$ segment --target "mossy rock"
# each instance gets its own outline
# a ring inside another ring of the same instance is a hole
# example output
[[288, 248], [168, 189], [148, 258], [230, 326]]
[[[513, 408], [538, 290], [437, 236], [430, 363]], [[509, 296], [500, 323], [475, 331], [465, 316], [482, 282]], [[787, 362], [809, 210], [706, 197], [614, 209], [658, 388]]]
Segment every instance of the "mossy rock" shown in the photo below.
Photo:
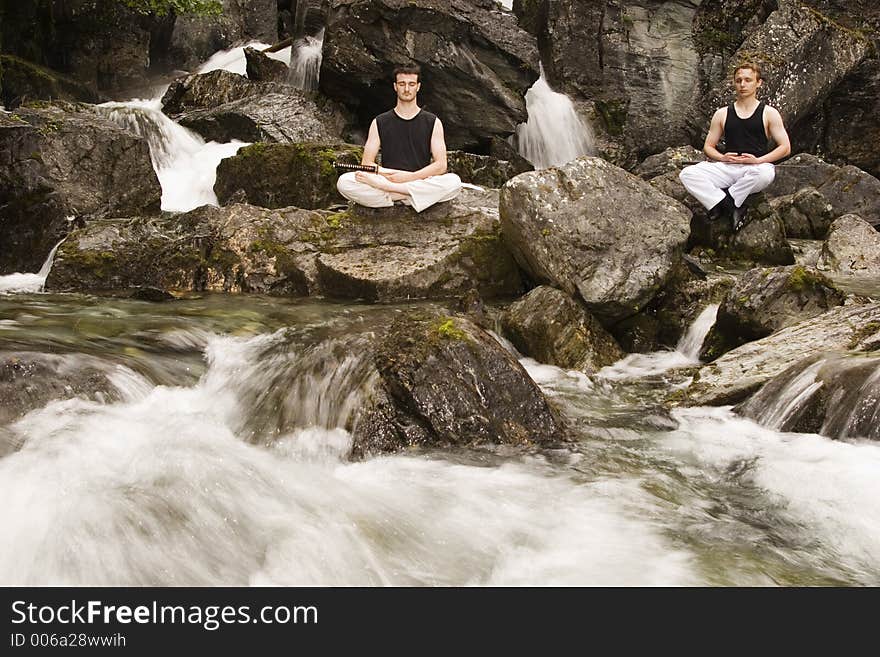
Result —
[[44, 100], [63, 100], [93, 103], [100, 102], [97, 93], [85, 85], [50, 69], [11, 55], [0, 55], [0, 63], [3, 69], [3, 85], [2, 100], [7, 109], [16, 107], [24, 102]]
[[214, 188], [220, 203], [225, 205], [231, 201], [245, 202], [267, 208], [296, 207], [307, 209], [318, 209], [345, 202], [336, 189], [336, 182], [339, 174], [332, 164], [336, 161], [351, 163], [359, 163], [362, 155], [362, 147], [349, 144], [330, 144], [308, 143], [278, 144], [260, 142], [241, 149], [235, 156], [223, 160], [218, 167], [216, 184]]

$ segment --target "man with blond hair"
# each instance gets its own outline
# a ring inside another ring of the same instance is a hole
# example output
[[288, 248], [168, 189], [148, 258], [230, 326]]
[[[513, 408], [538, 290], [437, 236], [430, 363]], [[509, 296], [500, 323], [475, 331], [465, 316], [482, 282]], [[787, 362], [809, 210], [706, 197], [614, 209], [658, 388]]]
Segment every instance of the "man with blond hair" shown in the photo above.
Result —
[[[685, 187], [709, 212], [710, 219], [717, 220], [726, 212], [731, 213], [733, 230], [738, 231], [745, 223], [747, 197], [768, 187], [776, 177], [774, 163], [790, 154], [790, 141], [779, 112], [757, 98], [757, 91], [763, 84], [761, 67], [755, 62], [743, 62], [734, 69], [733, 80], [736, 99], [725, 107], [719, 108], [713, 115], [705, 141], [703, 151], [709, 160], [683, 168], [679, 177]], [[718, 150], [719, 142], [724, 139], [724, 152]], [[771, 150], [768, 146], [768, 138], [773, 140], [775, 147]]]

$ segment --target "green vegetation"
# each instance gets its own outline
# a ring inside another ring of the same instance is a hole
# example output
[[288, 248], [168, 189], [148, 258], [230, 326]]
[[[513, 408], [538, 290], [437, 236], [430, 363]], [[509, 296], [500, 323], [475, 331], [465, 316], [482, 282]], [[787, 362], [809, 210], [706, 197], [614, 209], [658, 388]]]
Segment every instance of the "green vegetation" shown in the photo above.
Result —
[[176, 14], [219, 15], [223, 11], [221, 2], [217, 0], [118, 0], [125, 6], [141, 14], [148, 15], [164, 16], [171, 12]]
[[467, 338], [466, 334], [460, 329], [455, 326], [455, 322], [453, 318], [443, 317], [440, 321], [436, 328], [438, 334], [444, 338], [458, 340], [466, 340]]
[[798, 265], [793, 268], [789, 276], [788, 283], [789, 288], [796, 292], [801, 292], [823, 286], [825, 287], [834, 288], [833, 283], [825, 276], [817, 272], [808, 271], [805, 267]]

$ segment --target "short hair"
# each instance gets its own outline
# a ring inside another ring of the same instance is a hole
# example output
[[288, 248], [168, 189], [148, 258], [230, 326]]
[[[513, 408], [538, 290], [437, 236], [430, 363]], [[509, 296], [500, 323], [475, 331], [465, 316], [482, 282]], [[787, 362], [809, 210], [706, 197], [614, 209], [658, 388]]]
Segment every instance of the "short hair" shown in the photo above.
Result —
[[420, 82], [421, 73], [421, 69], [419, 65], [412, 63], [414, 64], [401, 65], [396, 67], [393, 71], [392, 77], [394, 82], [397, 83], [397, 76], [400, 74], [413, 74], [417, 76]]
[[746, 60], [741, 62], [736, 65], [732, 72], [732, 77], [735, 77], [736, 73], [741, 69], [751, 69], [755, 72], [757, 80], [763, 80], [763, 73], [761, 65], [754, 61]]

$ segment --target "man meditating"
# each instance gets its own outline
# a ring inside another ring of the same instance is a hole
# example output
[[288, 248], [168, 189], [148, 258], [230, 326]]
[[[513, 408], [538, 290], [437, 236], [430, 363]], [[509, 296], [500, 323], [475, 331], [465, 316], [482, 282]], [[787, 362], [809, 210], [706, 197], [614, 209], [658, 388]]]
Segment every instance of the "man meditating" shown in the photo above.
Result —
[[[713, 116], [704, 144], [704, 154], [712, 161], [702, 162], [683, 168], [679, 177], [685, 188], [709, 210], [709, 218], [716, 221], [726, 211], [731, 213], [733, 230], [737, 232], [745, 223], [747, 197], [766, 188], [775, 178], [774, 163], [790, 154], [790, 141], [779, 112], [756, 98], [756, 94], [763, 81], [759, 64], [748, 62], [739, 65], [734, 71], [735, 102], [717, 110]], [[716, 147], [723, 136], [725, 143], [725, 153], [720, 152]], [[772, 138], [776, 145], [773, 150], [768, 150], [767, 137]]]
[[382, 165], [375, 174], [361, 171], [345, 173], [337, 181], [337, 189], [348, 200], [367, 207], [388, 207], [399, 201], [412, 206], [418, 213], [436, 203], [450, 200], [458, 194], [461, 188], [461, 180], [455, 173], [447, 173], [447, 153], [442, 123], [435, 115], [420, 108], [416, 100], [420, 85], [420, 68], [416, 65], [395, 68], [394, 73], [394, 86], [398, 101], [394, 108], [376, 117], [371, 123], [362, 158], [362, 165], [375, 165], [376, 157], [381, 148]]

